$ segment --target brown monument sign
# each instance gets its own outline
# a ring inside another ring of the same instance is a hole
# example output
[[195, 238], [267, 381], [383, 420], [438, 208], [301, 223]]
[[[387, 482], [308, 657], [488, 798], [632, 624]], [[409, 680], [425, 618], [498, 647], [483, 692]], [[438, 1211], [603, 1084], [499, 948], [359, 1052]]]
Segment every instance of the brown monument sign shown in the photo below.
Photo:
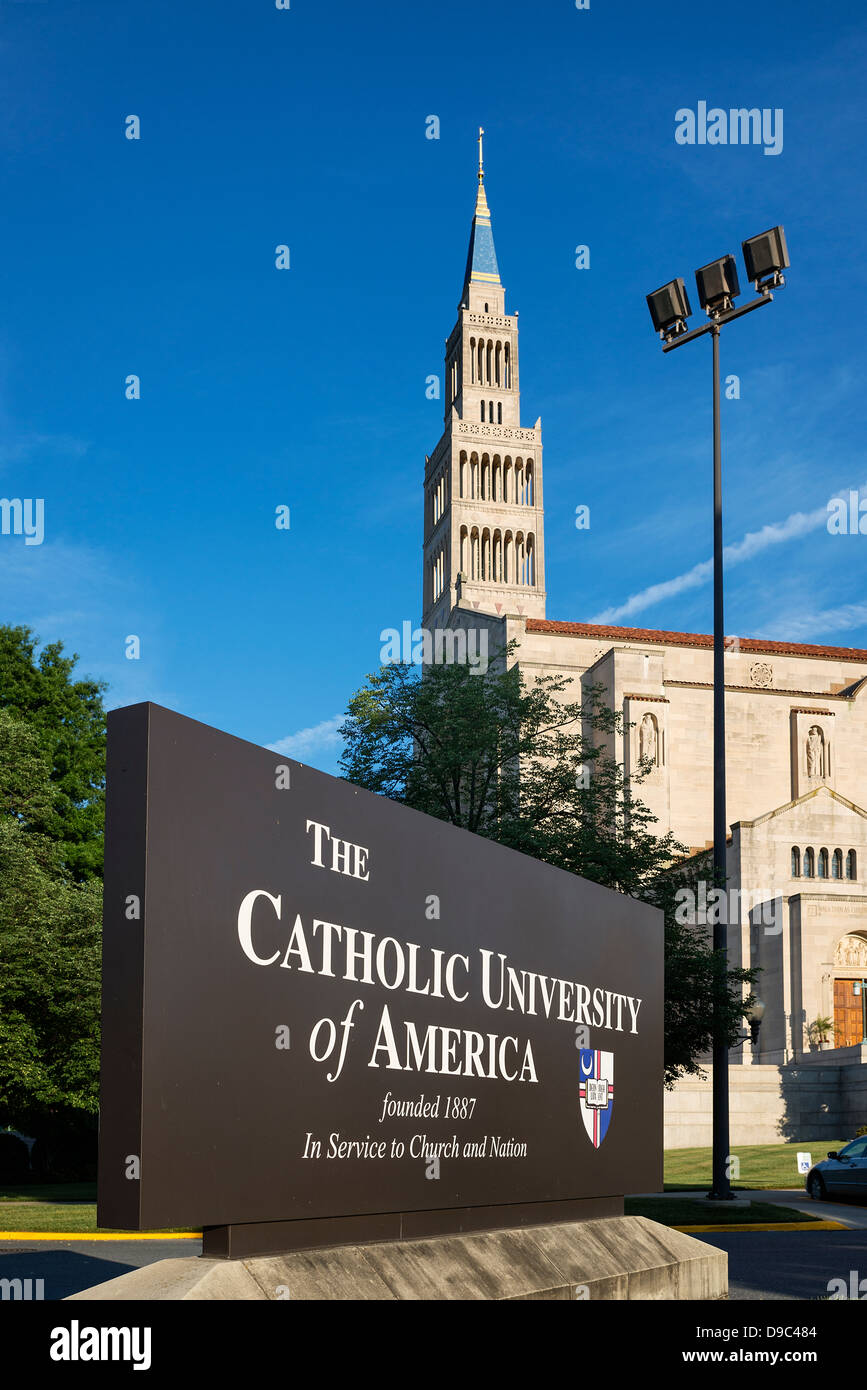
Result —
[[99, 1196], [99, 1224], [126, 1229], [204, 1226], [206, 1252], [239, 1255], [298, 1246], [620, 1214], [624, 1192], [659, 1189], [662, 1183], [663, 929], [659, 911], [154, 705], [144, 703], [109, 715]]

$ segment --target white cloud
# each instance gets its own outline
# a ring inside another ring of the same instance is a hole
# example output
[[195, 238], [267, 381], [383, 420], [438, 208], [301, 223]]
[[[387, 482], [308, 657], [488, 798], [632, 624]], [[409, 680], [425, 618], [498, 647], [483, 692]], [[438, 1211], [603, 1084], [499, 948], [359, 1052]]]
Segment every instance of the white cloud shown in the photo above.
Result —
[[266, 745], [272, 752], [298, 757], [335, 749], [341, 745], [338, 729], [345, 719], [345, 715], [336, 715], [331, 718]]
[[785, 630], [786, 638], [793, 641], [808, 640], [815, 637], [821, 637], [830, 632], [838, 632], [851, 630], [867, 625], [867, 603], [852, 603], [833, 608], [795, 616], [781, 621], [779, 625], [781, 630]]
[[[796, 512], [781, 522], [769, 523], [757, 531], [748, 533], [737, 542], [724, 547], [724, 564], [727, 569], [751, 559], [772, 546], [785, 543], [827, 526], [828, 517], [828, 503], [808, 513]], [[591, 623], [609, 625], [631, 616], [689, 589], [700, 587], [712, 580], [713, 560], [707, 560], [696, 565], [682, 574], [648, 587], [630, 596], [623, 604], [609, 608], [589, 619]], [[848, 497], [848, 489], [836, 496]], [[861, 490], [862, 496], [867, 490], [866, 484]]]

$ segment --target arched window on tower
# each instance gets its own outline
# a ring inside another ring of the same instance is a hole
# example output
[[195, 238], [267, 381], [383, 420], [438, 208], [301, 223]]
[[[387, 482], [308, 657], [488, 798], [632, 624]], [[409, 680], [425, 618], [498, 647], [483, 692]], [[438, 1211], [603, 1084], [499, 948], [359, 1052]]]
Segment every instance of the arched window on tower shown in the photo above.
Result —
[[497, 407], [497, 423], [502, 425], [502, 402], [498, 402]]
[[486, 528], [482, 533], [481, 556], [482, 561], [481, 568], [481, 579], [484, 581], [490, 581], [491, 575], [491, 542], [489, 530]]
[[529, 507], [533, 505], [533, 460], [527, 460], [526, 469], [526, 503]]
[[846, 878], [854, 881], [857, 877], [857, 859], [855, 849], [850, 849], [847, 854], [846, 861]]
[[483, 399], [480, 405], [480, 409], [481, 413], [480, 416], [481, 422], [485, 423], [485, 403]]
[[832, 859], [831, 870], [831, 875], [833, 879], [838, 880], [842, 879], [843, 875], [843, 861], [842, 852], [839, 848], [834, 851]]
[[475, 384], [476, 378], [476, 341], [474, 337], [470, 337], [470, 353], [471, 375], [471, 384]]
[[490, 423], [494, 423], [494, 405], [492, 400], [489, 404], [489, 419]]
[[801, 877], [801, 859], [799, 847], [793, 847], [791, 851], [791, 877], [796, 878]]
[[507, 342], [504, 349], [504, 385], [505, 389], [511, 389], [511, 369], [510, 346]]
[[501, 367], [502, 345], [498, 340], [495, 350], [495, 384], [499, 387], [501, 384]]
[[818, 866], [818, 877], [826, 880], [829, 876], [829, 856], [827, 848], [822, 848], [819, 853]]
[[804, 877], [809, 878], [815, 877], [815, 854], [813, 848], [806, 848], [804, 855], [803, 867], [804, 873]]

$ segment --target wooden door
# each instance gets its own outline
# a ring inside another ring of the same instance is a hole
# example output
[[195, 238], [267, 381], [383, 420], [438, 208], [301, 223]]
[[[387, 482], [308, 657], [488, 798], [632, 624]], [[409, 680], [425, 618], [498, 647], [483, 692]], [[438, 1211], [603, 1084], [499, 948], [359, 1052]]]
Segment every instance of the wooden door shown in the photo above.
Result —
[[854, 993], [854, 985], [860, 981], [849, 979], [834, 979], [834, 1018], [835, 1032], [833, 1042], [835, 1047], [851, 1046], [861, 1043], [863, 1036], [863, 1022], [862, 1005], [863, 993]]

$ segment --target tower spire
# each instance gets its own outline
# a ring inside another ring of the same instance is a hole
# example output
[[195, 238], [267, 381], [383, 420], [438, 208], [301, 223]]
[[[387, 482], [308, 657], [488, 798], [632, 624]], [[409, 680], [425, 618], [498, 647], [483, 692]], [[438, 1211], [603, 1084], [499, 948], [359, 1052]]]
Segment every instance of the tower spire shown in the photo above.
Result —
[[484, 128], [480, 126], [478, 135], [479, 159], [477, 196], [472, 225], [464, 282], [463, 298], [466, 299], [469, 282], [491, 285], [501, 285], [493, 238], [490, 211], [487, 201], [484, 183], [483, 144]]

